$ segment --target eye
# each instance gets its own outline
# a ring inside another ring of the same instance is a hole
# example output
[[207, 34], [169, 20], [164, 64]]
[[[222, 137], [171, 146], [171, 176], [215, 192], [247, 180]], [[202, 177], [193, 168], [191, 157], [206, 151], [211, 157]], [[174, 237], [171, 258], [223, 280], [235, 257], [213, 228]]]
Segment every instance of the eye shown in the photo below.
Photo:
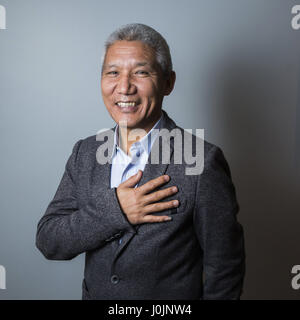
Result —
[[107, 72], [106, 74], [111, 75], [115, 75], [119, 72], [115, 71], [109, 71], [111, 72]]
[[148, 72], [143, 70], [140, 70], [135, 73], [143, 75], [148, 75], [149, 73]]

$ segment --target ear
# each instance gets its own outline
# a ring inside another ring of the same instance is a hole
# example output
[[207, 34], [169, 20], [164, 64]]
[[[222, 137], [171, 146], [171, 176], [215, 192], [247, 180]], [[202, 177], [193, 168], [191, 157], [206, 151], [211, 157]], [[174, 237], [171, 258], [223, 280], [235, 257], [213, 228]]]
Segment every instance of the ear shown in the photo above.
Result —
[[172, 91], [173, 90], [176, 79], [176, 75], [175, 71], [171, 71], [170, 75], [169, 76], [166, 80], [165, 92], [164, 93], [165, 96], [169, 95]]

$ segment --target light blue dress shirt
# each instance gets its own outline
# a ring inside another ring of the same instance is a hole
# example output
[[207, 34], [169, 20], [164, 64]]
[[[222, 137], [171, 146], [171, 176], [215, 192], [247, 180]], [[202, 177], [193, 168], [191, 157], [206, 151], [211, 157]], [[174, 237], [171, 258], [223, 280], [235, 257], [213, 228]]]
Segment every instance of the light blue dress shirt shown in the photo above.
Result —
[[[110, 183], [112, 189], [114, 187], [118, 188], [119, 184], [123, 182], [129, 178], [134, 175], [140, 170], [144, 171], [145, 166], [148, 160], [149, 155], [154, 142], [157, 137], [159, 133], [158, 130], [153, 130], [162, 128], [163, 112], [161, 117], [147, 134], [143, 138], [138, 141], [133, 143], [130, 148], [130, 152], [131, 156], [126, 154], [119, 146], [118, 142], [119, 140], [119, 127], [117, 123], [116, 129], [114, 135], [114, 142], [113, 151], [111, 156], [112, 160], [111, 173], [111, 179]], [[119, 244], [122, 242], [122, 238], [119, 239]]]

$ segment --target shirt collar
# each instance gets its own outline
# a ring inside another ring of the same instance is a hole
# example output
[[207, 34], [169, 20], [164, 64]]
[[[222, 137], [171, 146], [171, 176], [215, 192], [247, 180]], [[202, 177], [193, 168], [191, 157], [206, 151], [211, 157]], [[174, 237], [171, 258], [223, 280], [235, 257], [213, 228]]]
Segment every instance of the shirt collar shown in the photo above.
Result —
[[[148, 133], [144, 137], [133, 144], [133, 145], [136, 144], [141, 145], [141, 146], [144, 150], [149, 155], [153, 144], [155, 140], [155, 139], [159, 133], [158, 131], [161, 129], [164, 115], [163, 116], [163, 111], [159, 119]], [[111, 156], [111, 160], [113, 158], [119, 148], [120, 151], [121, 149], [118, 144], [119, 132], [119, 125], [117, 124], [115, 128], [114, 134], [114, 138], [113, 151]], [[154, 129], [158, 129], [158, 130], [154, 130]]]

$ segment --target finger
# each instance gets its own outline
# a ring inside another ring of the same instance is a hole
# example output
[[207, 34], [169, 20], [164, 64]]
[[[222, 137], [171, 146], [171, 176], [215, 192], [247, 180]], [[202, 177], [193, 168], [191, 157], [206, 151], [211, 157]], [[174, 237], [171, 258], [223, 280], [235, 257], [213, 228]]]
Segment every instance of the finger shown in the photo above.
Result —
[[144, 196], [143, 201], [144, 205], [146, 205], [152, 203], [157, 202], [161, 200], [178, 192], [178, 188], [175, 186], [173, 186], [165, 189], [150, 193], [150, 194]]
[[170, 179], [171, 178], [167, 175], [163, 175], [149, 181], [143, 185], [139, 187], [138, 186], [139, 191], [143, 194], [146, 194], [152, 191], [161, 185], [169, 181]]
[[178, 207], [179, 203], [179, 201], [177, 200], [174, 200], [166, 202], [161, 202], [150, 204], [144, 207], [144, 211], [146, 215], [150, 213], [157, 212], [174, 208]]
[[141, 170], [137, 170], [139, 171], [134, 175], [129, 178], [121, 184], [122, 186], [127, 187], [134, 187], [138, 182], [141, 178], [142, 176], [142, 172]]
[[143, 223], [149, 223], [162, 222], [171, 221], [172, 219], [171, 217], [167, 216], [157, 216], [151, 215], [147, 215], [143, 217], [142, 222]]

